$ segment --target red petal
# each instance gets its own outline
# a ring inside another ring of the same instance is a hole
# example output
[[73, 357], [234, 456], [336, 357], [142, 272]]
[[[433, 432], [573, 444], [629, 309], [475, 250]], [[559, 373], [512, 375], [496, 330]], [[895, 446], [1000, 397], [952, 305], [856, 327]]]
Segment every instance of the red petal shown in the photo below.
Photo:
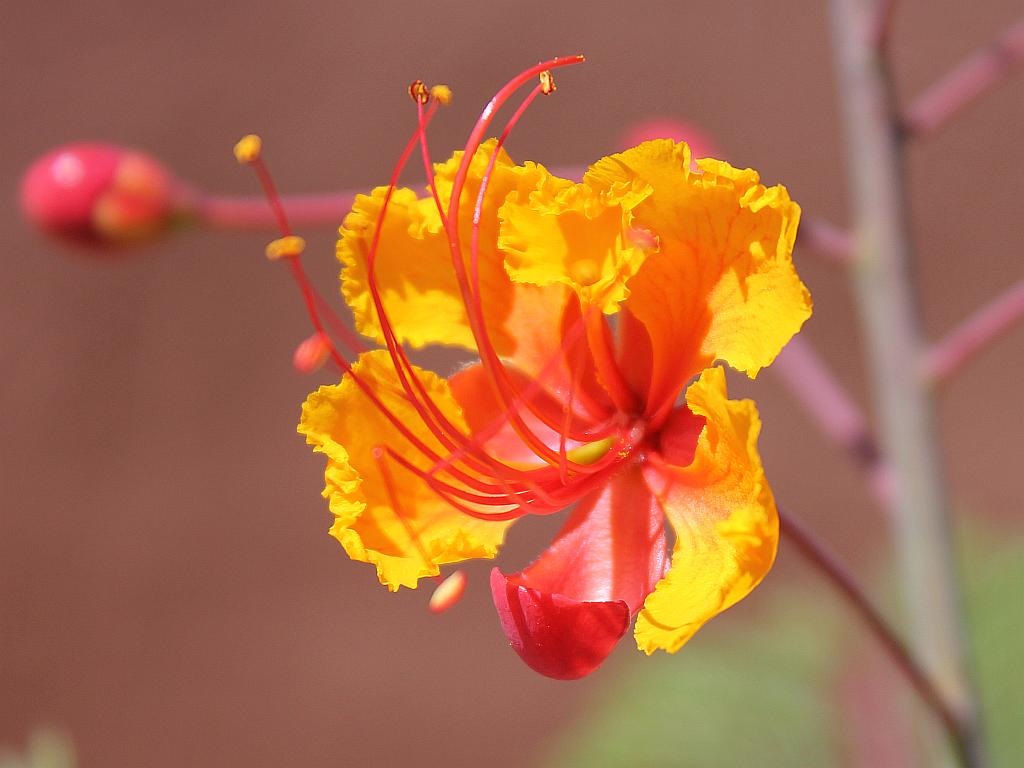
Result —
[[532, 564], [512, 578], [517, 583], [549, 593], [555, 593], [581, 601], [623, 601], [629, 606], [631, 614], [638, 612], [647, 596], [665, 573], [667, 557], [663, 513], [637, 467], [628, 467], [616, 473], [605, 486], [580, 501], [551, 545]]
[[665, 571], [667, 558], [663, 514], [637, 467], [630, 467], [617, 472], [604, 487], [580, 501], [551, 546], [524, 571], [505, 577], [496, 571], [492, 578], [492, 592], [503, 626], [513, 646], [528, 665], [548, 676], [568, 679], [589, 673], [604, 660]]
[[659, 432], [659, 451], [662, 457], [668, 464], [680, 467], [687, 467], [693, 462], [699, 437], [706, 423], [706, 417], [693, 414], [685, 404], [670, 412]]
[[624, 601], [582, 602], [557, 594], [546, 593], [514, 583], [496, 568], [491, 573], [492, 595], [504, 630], [512, 647], [531, 668], [548, 677], [567, 680], [583, 677], [598, 667], [610, 653], [629, 626], [630, 610]]

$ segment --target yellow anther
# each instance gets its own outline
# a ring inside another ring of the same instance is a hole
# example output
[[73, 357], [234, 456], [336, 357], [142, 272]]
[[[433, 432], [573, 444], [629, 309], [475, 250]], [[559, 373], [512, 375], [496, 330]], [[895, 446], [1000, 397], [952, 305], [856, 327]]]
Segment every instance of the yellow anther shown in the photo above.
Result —
[[453, 98], [453, 93], [450, 87], [440, 83], [439, 85], [435, 85], [430, 88], [430, 96], [440, 104], [446, 106], [450, 104]]
[[305, 374], [311, 373], [322, 367], [330, 357], [332, 350], [331, 342], [325, 334], [317, 332], [307, 338], [298, 345], [293, 354], [293, 366], [299, 372]]
[[410, 85], [408, 91], [411, 98], [415, 101], [421, 104], [426, 104], [429, 100], [431, 95], [430, 91], [426, 86], [422, 80], [415, 80]]
[[539, 75], [541, 91], [544, 95], [548, 95], [556, 90], [556, 86], [552, 74], [550, 70], [544, 70]]
[[467, 577], [464, 571], [455, 571], [438, 585], [430, 599], [429, 604], [430, 611], [434, 613], [441, 613], [447, 610], [457, 603], [463, 595], [467, 584]]
[[267, 259], [274, 261], [286, 258], [294, 258], [299, 256], [304, 252], [306, 244], [305, 240], [298, 236], [286, 236], [273, 241], [268, 244], [265, 251]]
[[610, 437], [601, 440], [579, 446], [566, 452], [569, 460], [582, 465], [587, 465], [592, 464], [607, 454], [616, 440]]
[[257, 160], [261, 156], [262, 143], [261, 138], [255, 134], [250, 134], [243, 137], [238, 141], [234, 147], [234, 154], [238, 162], [242, 164], [249, 164]]

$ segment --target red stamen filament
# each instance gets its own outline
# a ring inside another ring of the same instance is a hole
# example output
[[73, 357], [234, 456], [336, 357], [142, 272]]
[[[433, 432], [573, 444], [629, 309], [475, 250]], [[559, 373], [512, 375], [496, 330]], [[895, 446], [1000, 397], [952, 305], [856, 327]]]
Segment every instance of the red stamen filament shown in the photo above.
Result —
[[582, 309], [585, 318], [587, 342], [599, 376], [619, 411], [626, 414], [635, 414], [637, 407], [637, 398], [628, 384], [615, 356], [610, 329], [599, 306], [592, 304]]
[[[562, 509], [594, 486], [633, 450], [630, 439], [593, 463], [582, 465], [569, 460], [568, 441], [588, 442], [619, 431], [610, 420], [575, 430], [574, 404], [581, 387], [582, 364], [570, 366], [573, 374], [568, 399], [559, 418], [552, 416], [537, 404], [536, 395], [543, 392], [539, 378], [522, 388], [509, 377], [492, 344], [485, 323], [480, 294], [478, 249], [482, 206], [497, 155], [508, 134], [542, 88], [537, 85], [517, 109], [501, 134], [484, 174], [474, 209], [470, 260], [471, 278], [467, 276], [458, 235], [458, 212], [470, 165], [494, 114], [518, 88], [541, 71], [582, 61], [582, 57], [566, 57], [537, 65], [507, 83], [487, 105], [473, 129], [455, 178], [446, 216], [438, 195], [426, 140], [426, 128], [437, 108], [434, 103], [426, 111], [418, 101], [417, 129], [396, 164], [381, 209], [367, 261], [369, 287], [387, 347], [405, 399], [449, 454], [445, 457], [432, 450], [394, 414], [329, 341], [330, 357], [343, 372], [349, 375], [374, 406], [431, 465], [429, 470], [422, 469], [391, 448], [378, 448], [373, 451], [393, 509], [426, 562], [430, 561], [401, 507], [384, 452], [404, 468], [417, 476], [445, 501], [466, 514], [479, 519], [508, 520], [530, 513], [545, 514]], [[454, 268], [484, 368], [504, 410], [493, 425], [469, 435], [456, 428], [428, 394], [390, 324], [375, 276], [375, 261], [384, 219], [399, 176], [417, 142], [420, 146], [429, 185], [449, 240]], [[365, 351], [365, 345], [339, 319], [309, 281], [298, 255], [288, 260], [314, 329], [326, 336], [320, 312], [325, 312], [332, 329], [353, 353]], [[550, 466], [528, 469], [507, 465], [489, 454], [484, 443], [508, 422], [530, 449]], [[283, 237], [292, 234], [285, 211], [266, 166], [258, 157], [253, 163]], [[594, 347], [588, 322], [582, 316], [564, 336], [558, 354], [544, 366], [540, 379], [560, 364], [570, 349], [583, 348], [575, 343], [585, 329], [590, 348]], [[521, 419], [524, 406], [559, 436], [558, 451], [550, 449]], [[452, 481], [440, 479], [438, 473], [448, 474]], [[600, 369], [599, 351], [594, 350], [595, 360]], [[613, 393], [615, 403], [625, 401]]]
[[[461, 440], [465, 449], [465, 438], [439, 411], [423, 389], [389, 324], [373, 271], [383, 222], [398, 177], [411, 152], [412, 142], [418, 139], [423, 149], [424, 163], [436, 205], [439, 201], [432, 174], [432, 166], [425, 143], [425, 127], [433, 113], [432, 109], [424, 117], [421, 102], [417, 102], [419, 116], [417, 133], [406, 147], [395, 168], [381, 210], [368, 257], [369, 287], [382, 328], [383, 335], [404, 392], [427, 426], [433, 433], [450, 451], [453, 447], [451, 437]], [[519, 431], [520, 435], [531, 448], [550, 461], [552, 456], [557, 456], [523, 426]], [[470, 445], [466, 456], [484, 455], [477, 451], [475, 445]], [[485, 456], [487, 468], [494, 472], [495, 463], [493, 458]], [[508, 409], [510, 416], [521, 421], [516, 409]]]
[[[458, 212], [470, 165], [496, 112], [520, 86], [546, 69], [582, 62], [582, 57], [568, 57], [539, 64], [514, 78], [496, 94], [485, 108], [472, 131], [454, 180], [449, 206], [447, 231], [454, 269], [483, 366], [499, 400], [511, 414], [510, 423], [521, 438], [535, 454], [556, 467], [564, 461], [557, 452], [552, 450], [536, 437], [525, 425], [515, 409], [510, 408], [513, 397], [507, 376], [487, 333], [481, 303], [467, 276], [458, 233]], [[499, 149], [513, 126], [541, 89], [539, 85], [524, 101], [507, 125], [491, 157], [483, 179], [474, 212], [472, 250], [471, 259], [477, 252], [480, 212], [488, 181]], [[588, 472], [587, 468], [574, 464], [572, 468], [577, 471]], [[554, 429], [558, 425], [548, 424]]]
[[[318, 306], [326, 306], [326, 302], [311, 284], [301, 264], [301, 256], [293, 256], [289, 261], [293, 277], [302, 294], [310, 321], [316, 331], [324, 335], [327, 340], [331, 359], [342, 372], [349, 375], [374, 406], [412, 445], [432, 462], [440, 462], [441, 456], [428, 448], [379, 398], [370, 386], [352, 370], [350, 363], [340, 354], [325, 330], [318, 310]], [[271, 176], [262, 158], [257, 158], [249, 164], [255, 168], [262, 187], [277, 221], [282, 237], [291, 235], [292, 231]], [[474, 478], [459, 471], [453, 467], [448, 467], [448, 473], [461, 481], [485, 491], [494, 489], [480, 483]]]
[[377, 446], [372, 449], [372, 454], [382, 478], [391, 510], [398, 519], [405, 530], [413, 546], [417, 551], [428, 570], [435, 570], [437, 566], [427, 553], [418, 535], [413, 528], [402, 508], [400, 497], [396, 492], [394, 482], [385, 460], [387, 452], [381, 446]]

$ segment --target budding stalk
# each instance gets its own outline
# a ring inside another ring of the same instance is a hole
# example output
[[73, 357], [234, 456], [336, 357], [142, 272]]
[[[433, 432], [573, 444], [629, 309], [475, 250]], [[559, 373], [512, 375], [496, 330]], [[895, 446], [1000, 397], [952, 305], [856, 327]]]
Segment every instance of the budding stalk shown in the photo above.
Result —
[[184, 209], [185, 197], [183, 187], [161, 163], [143, 152], [107, 144], [71, 144], [53, 150], [37, 160], [23, 176], [21, 188], [21, 207], [29, 221], [46, 233], [82, 244], [97, 246], [121, 245], [149, 240], [168, 230]]

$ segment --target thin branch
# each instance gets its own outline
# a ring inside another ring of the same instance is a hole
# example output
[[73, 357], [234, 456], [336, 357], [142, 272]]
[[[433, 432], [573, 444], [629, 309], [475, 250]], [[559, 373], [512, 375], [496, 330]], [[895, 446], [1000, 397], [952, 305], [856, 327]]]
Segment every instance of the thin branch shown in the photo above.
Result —
[[834, 376], [814, 349], [802, 336], [798, 335], [791, 340], [770, 368], [783, 382], [823, 433], [849, 455], [854, 462], [867, 474], [871, 490], [886, 512], [891, 508], [893, 489], [891, 470], [884, 458], [864, 415], [840, 381]]
[[807, 218], [802, 221], [797, 236], [797, 246], [808, 248], [816, 254], [836, 263], [848, 263], [852, 247], [852, 240], [848, 231], [820, 218]]
[[933, 133], [947, 123], [953, 116], [1003, 80], [1018, 65], [1024, 62], [1024, 18], [1021, 18], [994, 42], [968, 57], [918, 97], [905, 112], [902, 123], [906, 134], [918, 137]]
[[876, 638], [928, 707], [940, 720], [952, 743], [962, 766], [973, 765], [974, 748], [971, 722], [963, 718], [946, 699], [907, 646], [880, 611], [871, 601], [857, 580], [829, 547], [796, 517], [779, 508], [780, 528], [785, 540], [793, 543], [814, 567], [820, 570], [832, 586], [845, 600]]
[[[270, 205], [262, 198], [216, 196], [212, 195], [195, 200], [187, 211], [201, 225], [215, 229], [242, 230], [274, 230], [277, 225]], [[354, 191], [333, 194], [281, 196], [281, 202], [291, 222], [297, 227], [339, 226], [345, 215], [351, 209], [355, 195]]]
[[925, 352], [922, 362], [922, 376], [933, 383], [938, 384], [948, 379], [963, 367], [967, 362], [1024, 318], [1024, 279], [1022, 279], [966, 320]]
[[[278, 221], [264, 197], [216, 195], [191, 190], [180, 204], [182, 216], [204, 227], [225, 230], [276, 230]], [[296, 195], [281, 195], [281, 203], [294, 227], [307, 228], [321, 227], [337, 229], [346, 215], [352, 208], [356, 195], [363, 191], [350, 190], [333, 193]], [[553, 174], [570, 179], [581, 179], [585, 170], [585, 166], [569, 166], [550, 169]], [[423, 182], [411, 184], [413, 188], [423, 188]]]
[[887, 47], [895, 10], [896, 0], [877, 0], [877, 2], [869, 28], [869, 44], [880, 50]]
[[[912, 274], [913, 245], [909, 232], [904, 146], [900, 136], [891, 69], [881, 51], [868, 45], [865, 35], [870, 21], [862, 0], [829, 0], [846, 150], [851, 214], [856, 246], [850, 273], [872, 380], [880, 446], [893, 470], [893, 534], [909, 629], [915, 656], [958, 714], [963, 727], [974, 734], [962, 742], [971, 747], [970, 766], [985, 764], [976, 693], [964, 641], [965, 624], [960, 602], [956, 557], [932, 391], [916, 376], [906, 376], [906, 364], [915, 364], [926, 347]], [[943, 757], [929, 749], [928, 764], [942, 765]]]

